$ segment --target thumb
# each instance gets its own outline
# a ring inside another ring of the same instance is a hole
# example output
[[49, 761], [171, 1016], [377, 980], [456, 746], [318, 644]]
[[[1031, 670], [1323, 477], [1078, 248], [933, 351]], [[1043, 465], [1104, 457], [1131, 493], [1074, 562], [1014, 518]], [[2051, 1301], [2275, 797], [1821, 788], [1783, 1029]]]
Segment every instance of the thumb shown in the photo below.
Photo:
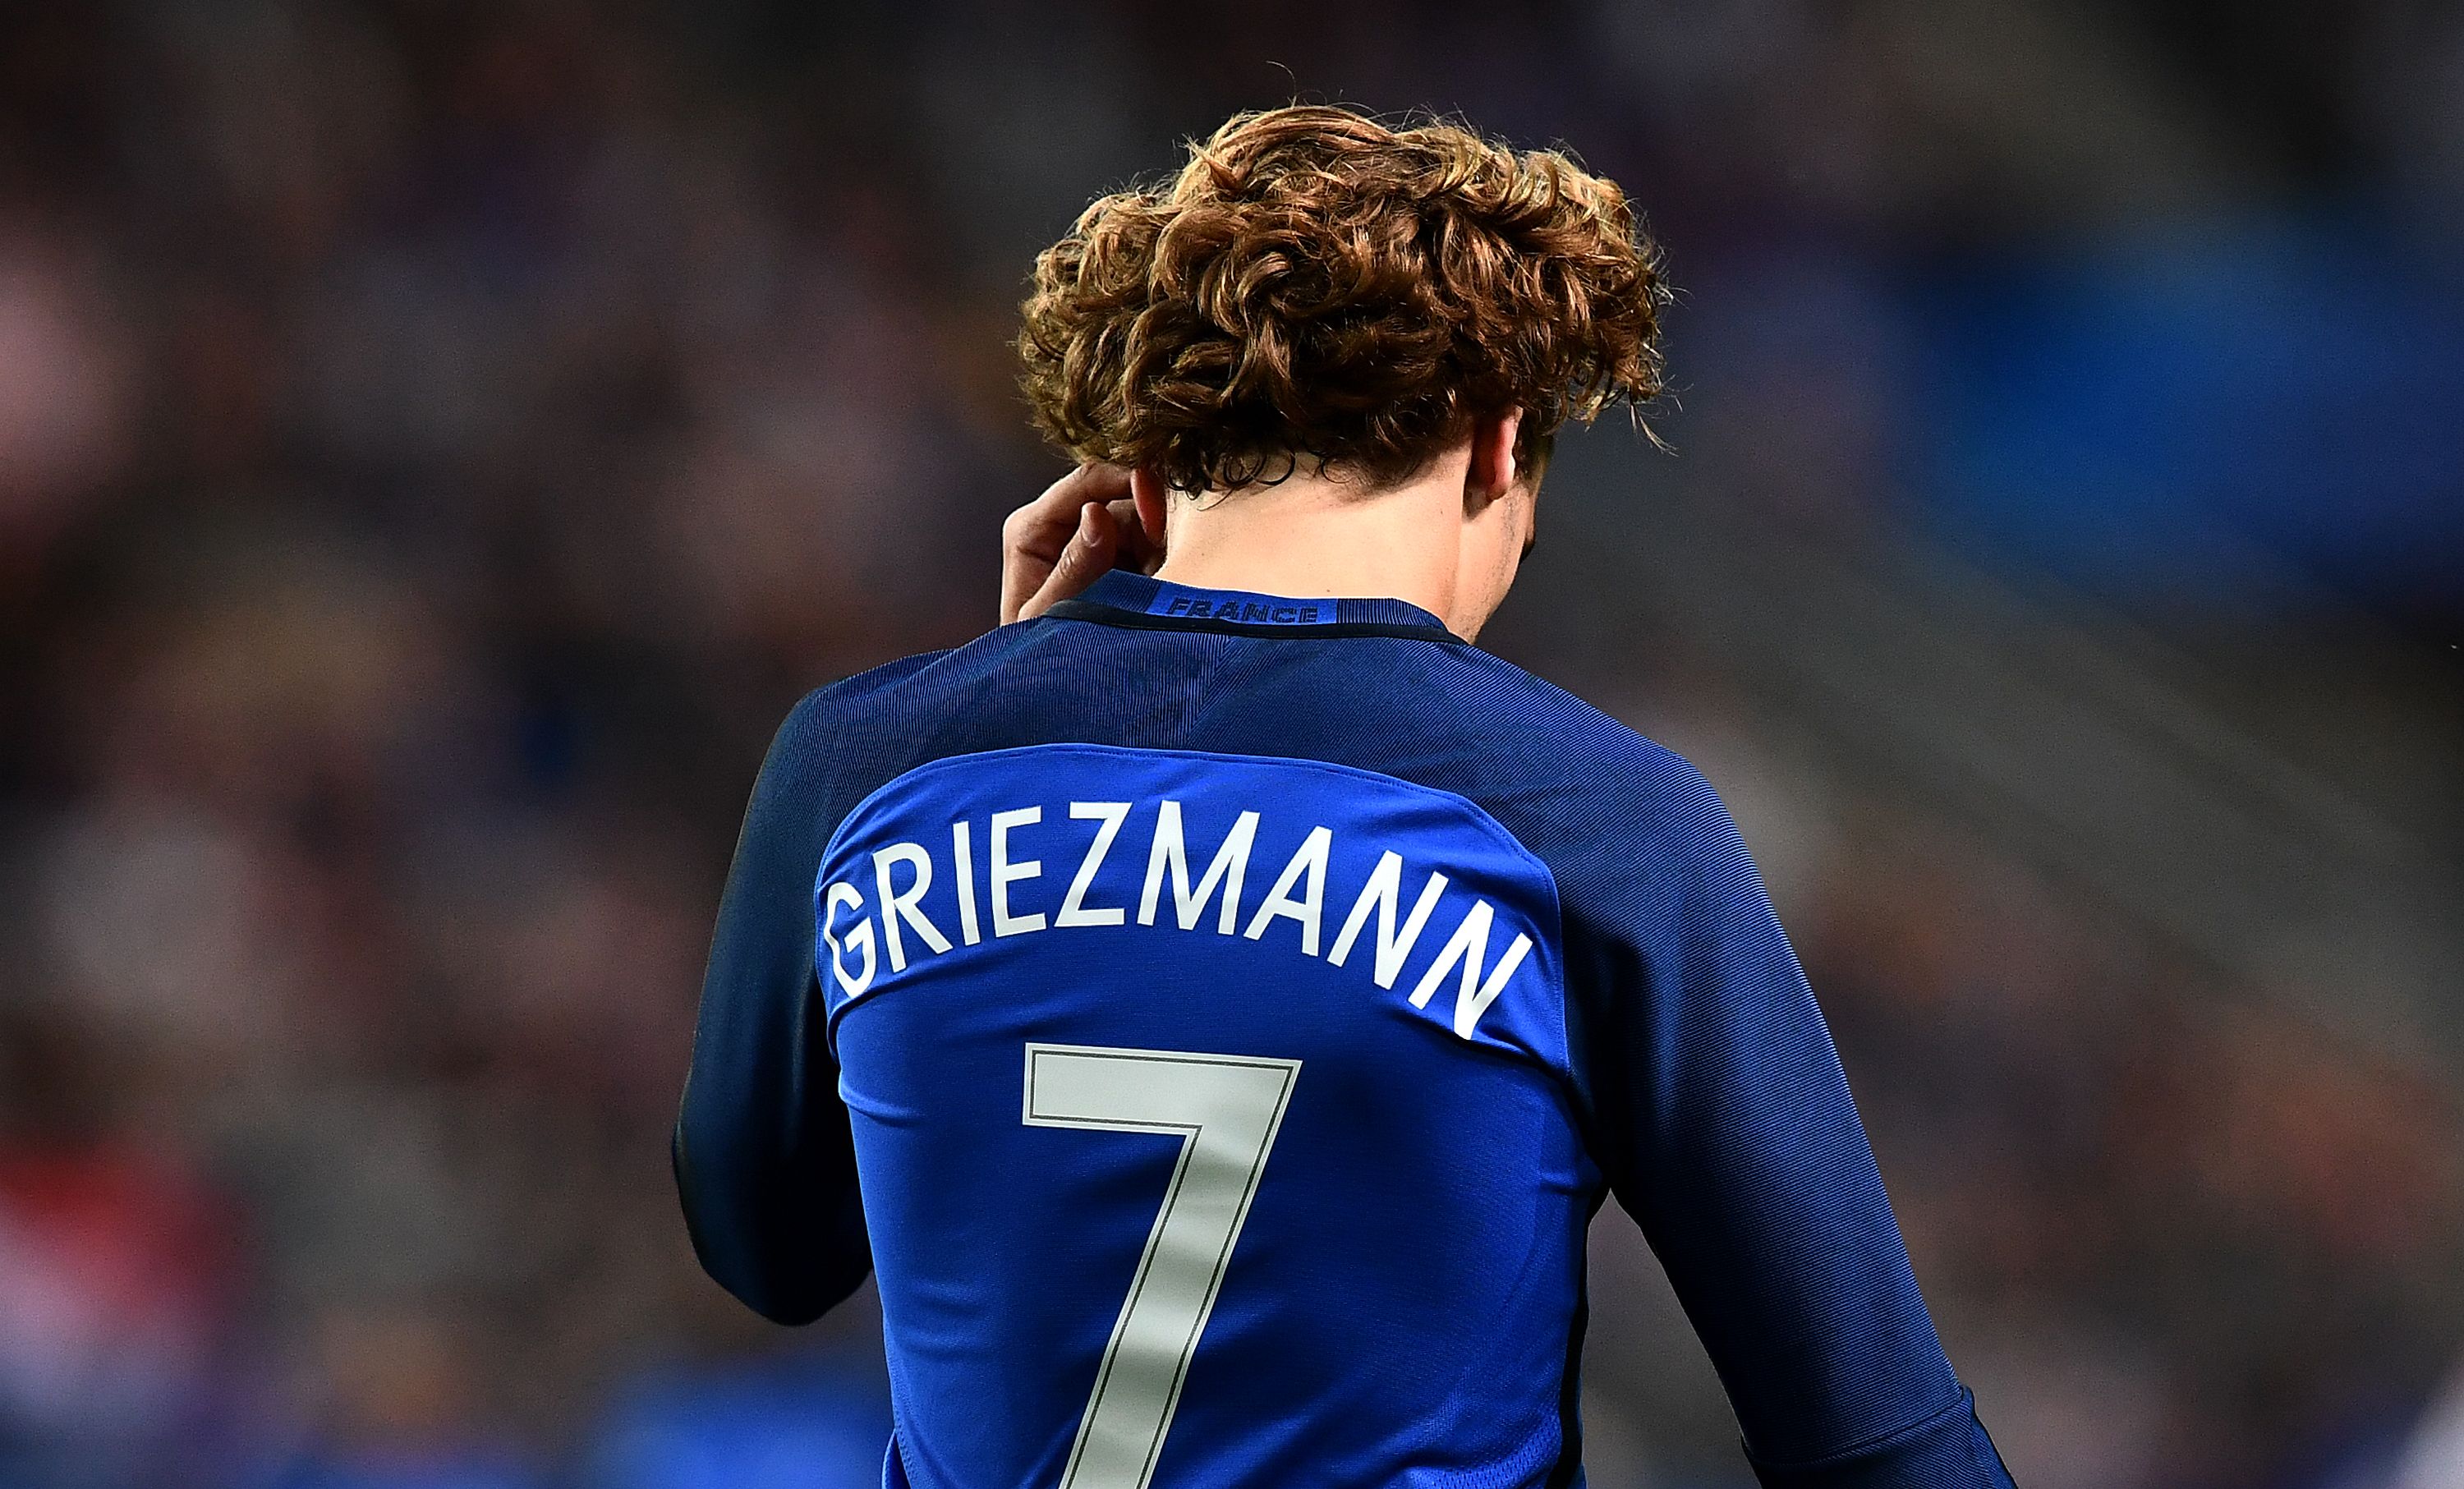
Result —
[[1081, 509], [1080, 523], [1041, 588], [1021, 609], [1021, 619], [1033, 618], [1062, 601], [1076, 596], [1111, 568], [1118, 552], [1119, 535], [1116, 521], [1102, 502], [1091, 502]]

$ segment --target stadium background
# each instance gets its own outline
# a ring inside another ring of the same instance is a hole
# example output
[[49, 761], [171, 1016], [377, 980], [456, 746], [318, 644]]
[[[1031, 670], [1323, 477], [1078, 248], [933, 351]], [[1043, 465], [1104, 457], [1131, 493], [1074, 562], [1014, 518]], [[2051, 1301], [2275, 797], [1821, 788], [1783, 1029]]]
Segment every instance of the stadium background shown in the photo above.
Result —
[[[866, 1305], [798, 1336], [755, 1323], [693, 1269], [664, 1167], [701, 953], [741, 799], [771, 728], [804, 689], [987, 624], [998, 516], [1057, 473], [1024, 430], [1005, 344], [1027, 259], [1099, 188], [1174, 164], [1177, 137], [1294, 95], [1459, 111], [1525, 143], [1566, 140], [1636, 193], [1671, 252], [1669, 454], [1615, 427], [1569, 443], [1544, 504], [1543, 543], [1492, 644], [1692, 755], [1734, 802], [1822, 992], [1939, 1322], [2031, 1489], [2418, 1489], [2464, 1482], [2464, 1405], [2440, 1399], [2464, 1342], [2464, 13], [2414, 0], [1914, 0], [1183, 6], [969, 0], [830, 5], [15, 0], [0, 33], [0, 1484], [645, 1489], [873, 1482], [886, 1409]], [[1596, 1230], [1589, 1458], [1599, 1489], [1739, 1486], [1732, 1424], [1644, 1249], [1613, 1208]]]

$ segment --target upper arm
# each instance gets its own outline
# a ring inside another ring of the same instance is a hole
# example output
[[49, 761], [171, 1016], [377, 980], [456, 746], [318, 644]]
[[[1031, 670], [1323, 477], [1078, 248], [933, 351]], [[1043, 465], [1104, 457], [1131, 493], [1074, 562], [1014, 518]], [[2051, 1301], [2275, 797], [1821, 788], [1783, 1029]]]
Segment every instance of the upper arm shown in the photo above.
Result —
[[836, 1092], [837, 1071], [826, 1043], [814, 963], [813, 881], [838, 816], [826, 696], [815, 693], [797, 708], [779, 733], [752, 793], [719, 910], [704, 982], [691, 1068], [674, 1138], [675, 1175], [695, 1250], [708, 1273], [756, 1310], [781, 1323], [805, 1323], [851, 1292], [869, 1269], [847, 1114]]
[[1766, 1482], [1797, 1484], [2007, 1484], [1938, 1343], [1825, 1023], [1736, 830], [1706, 782], [1672, 760], [1675, 773], [1639, 813], [1617, 874], [1568, 892], [1570, 1030], [1602, 1167], [1621, 1203], [1645, 1232], [1723, 1381]]

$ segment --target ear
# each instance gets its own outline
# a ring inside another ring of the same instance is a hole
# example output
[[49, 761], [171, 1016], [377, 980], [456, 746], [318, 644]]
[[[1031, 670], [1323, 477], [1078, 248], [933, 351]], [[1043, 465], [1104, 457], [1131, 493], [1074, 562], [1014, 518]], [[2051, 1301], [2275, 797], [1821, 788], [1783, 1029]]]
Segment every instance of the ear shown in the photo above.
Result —
[[1131, 471], [1130, 488], [1140, 526], [1150, 543], [1157, 552], [1161, 552], [1165, 542], [1168, 506], [1168, 490], [1158, 474], [1151, 469], [1139, 466]]
[[1472, 427], [1470, 459], [1465, 478], [1467, 499], [1476, 510], [1500, 497], [1513, 487], [1518, 475], [1514, 452], [1522, 410], [1509, 409], [1501, 414], [1478, 418]]

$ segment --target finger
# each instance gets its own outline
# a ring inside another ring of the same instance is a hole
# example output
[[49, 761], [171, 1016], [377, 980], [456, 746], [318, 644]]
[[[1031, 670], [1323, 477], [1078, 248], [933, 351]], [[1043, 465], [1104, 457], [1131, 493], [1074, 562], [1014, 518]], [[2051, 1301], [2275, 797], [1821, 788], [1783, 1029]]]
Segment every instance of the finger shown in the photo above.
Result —
[[1013, 511], [1002, 525], [1001, 623], [1017, 620], [1024, 601], [1038, 591], [1080, 526], [1080, 512], [1090, 503], [1111, 501], [1127, 495], [1129, 474], [1117, 467], [1085, 464], [1054, 483], [1036, 499]]
[[1095, 502], [1082, 506], [1079, 529], [1067, 544], [1049, 575], [1031, 599], [1022, 605], [1020, 619], [1031, 619], [1064, 600], [1074, 597], [1110, 570], [1118, 552], [1119, 529], [1103, 503]]
[[1151, 575], [1159, 567], [1163, 557], [1162, 546], [1150, 537], [1138, 515], [1134, 500], [1117, 497], [1106, 504], [1117, 535], [1117, 551], [1113, 564]]
[[1091, 503], [1127, 498], [1130, 475], [1117, 467], [1090, 464], [1081, 466], [1050, 486], [1033, 501], [1014, 511], [1004, 524], [1004, 543], [1056, 558], [1080, 527], [1079, 510]]

